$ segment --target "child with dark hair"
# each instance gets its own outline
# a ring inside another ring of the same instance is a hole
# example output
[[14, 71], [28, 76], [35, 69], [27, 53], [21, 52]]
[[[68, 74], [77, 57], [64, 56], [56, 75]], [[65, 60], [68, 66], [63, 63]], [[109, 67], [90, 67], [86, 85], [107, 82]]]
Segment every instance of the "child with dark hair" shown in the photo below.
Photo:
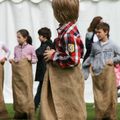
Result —
[[32, 40], [31, 36], [30, 36], [28, 31], [24, 29], [20, 29], [22, 30], [17, 31], [17, 37], [19, 45], [15, 47], [14, 56], [15, 54], [14, 59], [16, 62], [17, 62], [22, 59], [27, 58], [29, 62], [30, 61], [32, 63], [36, 63], [36, 61], [37, 61], [35, 52], [34, 47], [30, 44], [32, 44]]
[[98, 38], [96, 37], [95, 30], [97, 25], [101, 22], [103, 22], [103, 18], [101, 16], [98, 16], [94, 17], [89, 26], [86, 34], [85, 43], [86, 51], [85, 55], [83, 59], [83, 63], [89, 56], [91, 51], [92, 45], [93, 43], [98, 41]]
[[96, 116], [95, 120], [117, 120], [116, 112], [117, 102], [117, 95], [116, 82], [116, 78], [115, 74], [114, 67], [115, 64], [120, 62], [120, 48], [113, 44], [109, 38], [109, 34], [110, 28], [108, 24], [103, 22], [103, 23], [98, 24], [96, 28], [96, 34], [99, 40], [98, 42], [94, 43], [93, 42], [91, 53], [87, 60], [83, 63], [83, 69], [90, 68], [91, 68], [92, 77], [93, 83], [93, 88], [95, 107], [95, 112]]
[[[25, 39], [27, 36], [26, 42], [31, 45], [32, 45], [32, 40], [31, 36], [30, 36], [28, 31], [26, 29], [22, 29], [16, 32], [19, 34], [20, 33]], [[19, 41], [18, 40], [18, 42], [19, 42]]]
[[27, 119], [34, 120], [34, 107], [33, 90], [33, 84], [32, 67], [32, 63], [36, 63], [37, 61], [37, 59], [35, 51], [33, 46], [31, 45], [32, 41], [31, 37], [30, 36], [28, 31], [24, 29], [17, 31], [17, 35], [18, 45], [15, 47], [14, 52], [14, 59], [11, 59], [10, 62], [12, 65], [12, 79], [13, 97], [13, 104], [15, 112], [14, 119]]
[[60, 24], [60, 25], [58, 29], [57, 28], [58, 36], [55, 40], [54, 44], [55, 46], [55, 51], [54, 49], [48, 50], [45, 51], [44, 55], [45, 61], [49, 61], [43, 83], [41, 96], [40, 115], [40, 120], [86, 120], [86, 108], [84, 98], [84, 83], [83, 76], [80, 65], [80, 59], [82, 55], [83, 51], [83, 44], [80, 37], [80, 34], [76, 25], [77, 24], [75, 24], [78, 18], [79, 14], [79, 0], [52, 0], [52, 4], [53, 10], [55, 17]]
[[51, 30], [49, 28], [45, 27], [44, 27], [39, 30], [38, 31], [39, 39], [41, 43], [40, 47], [36, 50], [36, 54], [38, 59], [37, 66], [36, 70], [35, 81], [39, 81], [39, 86], [38, 84], [37, 92], [34, 99], [35, 106], [35, 110], [37, 109], [39, 104], [40, 104], [41, 90], [44, 77], [44, 76], [46, 69], [46, 63], [44, 59], [44, 56], [43, 55], [46, 49], [51, 49], [53, 46], [51, 39]]

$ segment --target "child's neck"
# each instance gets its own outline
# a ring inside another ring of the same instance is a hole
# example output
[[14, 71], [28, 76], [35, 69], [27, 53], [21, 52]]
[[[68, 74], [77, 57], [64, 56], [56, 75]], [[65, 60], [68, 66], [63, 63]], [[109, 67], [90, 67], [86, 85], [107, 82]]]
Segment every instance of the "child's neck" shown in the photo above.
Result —
[[25, 42], [18, 45], [22, 46], [28, 43], [26, 42]]
[[100, 40], [102, 42], [107, 42], [108, 41], [108, 37], [106, 37]]
[[46, 39], [42, 42], [44, 43], [48, 40]]

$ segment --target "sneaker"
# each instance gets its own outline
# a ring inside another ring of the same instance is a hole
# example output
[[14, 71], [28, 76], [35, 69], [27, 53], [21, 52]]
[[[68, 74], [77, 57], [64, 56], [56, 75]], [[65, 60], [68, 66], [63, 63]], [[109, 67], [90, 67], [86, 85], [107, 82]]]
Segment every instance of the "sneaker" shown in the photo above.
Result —
[[120, 88], [117, 93], [118, 97], [120, 97]]

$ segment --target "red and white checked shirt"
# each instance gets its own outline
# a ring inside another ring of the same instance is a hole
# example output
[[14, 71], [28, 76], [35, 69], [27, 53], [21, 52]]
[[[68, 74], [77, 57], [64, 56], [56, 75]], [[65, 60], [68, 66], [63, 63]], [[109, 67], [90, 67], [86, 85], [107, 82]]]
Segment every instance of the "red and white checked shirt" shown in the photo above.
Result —
[[83, 47], [84, 47], [82, 42], [80, 36], [78, 29], [75, 23], [71, 22], [69, 22], [69, 23], [59, 28], [58, 28], [57, 32], [58, 30], [58, 38], [56, 38], [54, 42], [56, 51], [53, 53], [52, 57], [52, 61], [53, 61], [57, 62], [60, 66], [60, 67], [64, 68], [73, 67], [79, 64], [81, 56], [82, 56], [83, 52]]

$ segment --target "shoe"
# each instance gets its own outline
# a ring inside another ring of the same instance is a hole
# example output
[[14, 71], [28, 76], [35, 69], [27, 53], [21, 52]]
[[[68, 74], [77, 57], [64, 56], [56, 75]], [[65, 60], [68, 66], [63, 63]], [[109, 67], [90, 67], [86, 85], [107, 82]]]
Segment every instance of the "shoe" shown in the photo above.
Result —
[[119, 88], [117, 93], [118, 97], [120, 97], [120, 90]]

